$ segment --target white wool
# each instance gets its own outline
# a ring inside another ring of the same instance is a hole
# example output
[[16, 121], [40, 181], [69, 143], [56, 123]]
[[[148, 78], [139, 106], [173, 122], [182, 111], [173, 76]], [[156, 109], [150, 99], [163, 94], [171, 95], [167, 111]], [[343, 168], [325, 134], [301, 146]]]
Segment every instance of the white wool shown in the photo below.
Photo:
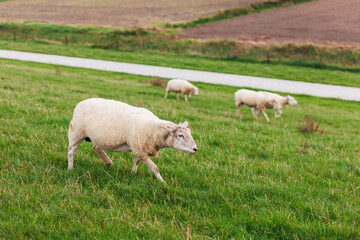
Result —
[[189, 82], [185, 80], [179, 79], [171, 79], [167, 84], [165, 97], [163, 98], [167, 98], [167, 95], [171, 92], [175, 92], [177, 98], [178, 100], [178, 93], [182, 93], [184, 95], [185, 101], [188, 101], [188, 97], [191, 97], [191, 94], [194, 94], [196, 97], [199, 93], [198, 88]]
[[269, 122], [269, 119], [267, 115], [264, 110], [267, 108], [281, 109], [278, 103], [276, 102], [274, 98], [265, 95], [255, 91], [243, 89], [241, 89], [236, 92], [235, 93], [235, 101], [237, 109], [237, 116], [241, 117], [240, 108], [243, 105], [245, 105], [251, 108], [252, 108], [252, 112], [255, 117], [257, 117], [258, 112], [260, 111]]
[[[118, 101], [98, 98], [91, 98], [81, 102], [74, 108], [73, 118], [70, 123], [69, 131], [68, 135], [69, 139], [69, 149], [68, 153], [69, 159], [69, 169], [73, 168], [73, 157], [77, 148], [84, 139], [89, 138], [94, 144], [94, 149], [108, 166], [112, 164], [111, 160], [104, 151], [122, 152], [131, 151], [135, 154], [133, 172], [136, 172], [137, 164], [142, 161], [153, 171], [157, 178], [163, 181], [155, 164], [150, 160], [149, 156], [157, 156], [161, 148], [170, 147], [174, 147], [182, 151], [190, 153], [195, 153], [197, 149], [196, 145], [187, 126], [187, 122], [179, 125], [160, 119], [147, 109], [135, 107]], [[179, 134], [185, 138], [177, 139], [175, 134]]]

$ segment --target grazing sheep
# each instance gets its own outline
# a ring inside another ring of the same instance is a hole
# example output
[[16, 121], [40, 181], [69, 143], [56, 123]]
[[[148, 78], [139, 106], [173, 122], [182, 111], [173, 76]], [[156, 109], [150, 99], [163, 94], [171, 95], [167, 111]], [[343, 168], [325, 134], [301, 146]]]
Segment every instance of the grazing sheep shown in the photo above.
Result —
[[273, 108], [276, 110], [280, 108], [281, 108], [274, 98], [269, 97], [265, 95], [255, 91], [243, 89], [241, 89], [234, 93], [235, 97], [235, 101], [237, 109], [237, 116], [241, 117], [240, 108], [243, 105], [245, 105], [251, 108], [252, 108], [252, 113], [257, 119], [257, 115], [260, 110], [268, 122], [269, 121], [270, 121], [267, 115], [264, 110], [267, 108]]
[[91, 98], [78, 103], [74, 110], [73, 117], [70, 123], [68, 134], [69, 141], [68, 156], [68, 169], [73, 169], [73, 158], [76, 151], [83, 140], [94, 142], [93, 148], [102, 159], [107, 166], [112, 166], [112, 160], [106, 155], [105, 151], [118, 152], [127, 152], [132, 151], [135, 155], [132, 173], [136, 173], [139, 162], [142, 161], [155, 175], [160, 181], [164, 182], [159, 172], [158, 168], [150, 158], [150, 156], [157, 157], [160, 149], [168, 147], [177, 149], [192, 154], [196, 153], [198, 149], [193, 139], [187, 122], [178, 125], [171, 122], [160, 119], [147, 109], [134, 107], [124, 103], [113, 100], [109, 100], [98, 98]]
[[288, 95], [289, 96], [283, 97], [277, 94], [263, 91], [259, 91], [259, 92], [267, 97], [275, 99], [276, 101], [280, 106], [279, 108], [274, 108], [275, 114], [275, 118], [279, 118], [281, 116], [282, 112], [281, 108], [288, 104], [291, 105], [297, 105], [297, 101], [292, 97]]
[[166, 93], [164, 97], [166, 99], [168, 95], [171, 91], [175, 92], [177, 100], [179, 100], [178, 93], [180, 92], [184, 95], [185, 101], [188, 101], [188, 97], [190, 98], [192, 93], [196, 96], [200, 95], [199, 94], [198, 88], [189, 82], [185, 80], [177, 79], [171, 79], [167, 84]]

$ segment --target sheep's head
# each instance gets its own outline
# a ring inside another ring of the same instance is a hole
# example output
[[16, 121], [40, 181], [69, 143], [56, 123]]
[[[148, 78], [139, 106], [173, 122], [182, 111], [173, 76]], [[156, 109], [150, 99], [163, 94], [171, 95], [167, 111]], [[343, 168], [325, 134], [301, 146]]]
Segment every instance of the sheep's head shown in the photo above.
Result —
[[295, 100], [296, 99], [288, 95], [287, 97], [288, 101], [289, 104], [292, 105], [297, 105], [297, 101]]
[[191, 154], [197, 153], [198, 149], [194, 140], [191, 134], [191, 131], [188, 127], [187, 129], [188, 123], [186, 120], [184, 123], [180, 123], [177, 125], [173, 123], [169, 122], [163, 125], [160, 126], [165, 129], [169, 131], [170, 137], [170, 146], [179, 150]]
[[197, 87], [195, 87], [194, 86], [193, 91], [194, 96], [198, 96], [199, 95], [199, 91]]

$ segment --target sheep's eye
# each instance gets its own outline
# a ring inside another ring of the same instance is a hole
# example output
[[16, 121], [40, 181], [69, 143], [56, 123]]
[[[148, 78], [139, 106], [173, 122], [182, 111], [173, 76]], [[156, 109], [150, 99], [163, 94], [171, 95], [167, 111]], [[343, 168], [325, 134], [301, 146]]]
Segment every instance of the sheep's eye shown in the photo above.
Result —
[[184, 135], [178, 135], [179, 137], [184, 139]]

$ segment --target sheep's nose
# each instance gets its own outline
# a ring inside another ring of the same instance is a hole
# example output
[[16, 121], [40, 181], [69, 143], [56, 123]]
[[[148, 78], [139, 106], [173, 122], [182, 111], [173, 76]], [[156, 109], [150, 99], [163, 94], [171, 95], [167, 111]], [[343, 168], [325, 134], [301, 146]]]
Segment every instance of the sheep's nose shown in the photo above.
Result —
[[199, 150], [197, 148], [193, 148], [193, 150], [195, 153]]

